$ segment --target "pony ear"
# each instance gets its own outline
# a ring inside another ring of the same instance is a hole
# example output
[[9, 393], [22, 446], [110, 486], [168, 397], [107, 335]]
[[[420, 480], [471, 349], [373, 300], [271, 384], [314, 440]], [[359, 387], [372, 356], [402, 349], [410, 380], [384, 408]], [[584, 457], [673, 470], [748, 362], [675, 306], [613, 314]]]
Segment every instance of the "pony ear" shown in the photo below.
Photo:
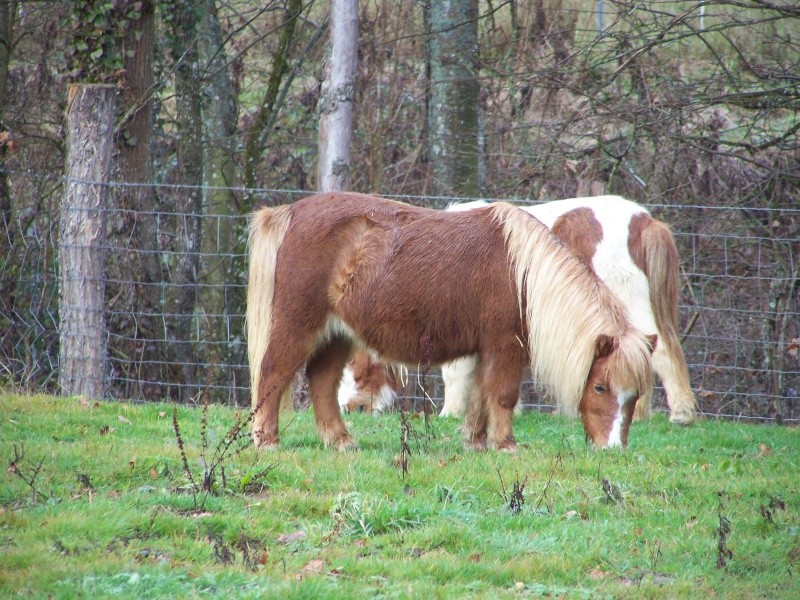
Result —
[[657, 347], [658, 339], [658, 334], [651, 334], [645, 336], [648, 342], [650, 354], [652, 354]]
[[610, 355], [617, 345], [616, 339], [610, 336], [602, 334], [597, 337], [595, 348], [595, 358], [601, 358]]

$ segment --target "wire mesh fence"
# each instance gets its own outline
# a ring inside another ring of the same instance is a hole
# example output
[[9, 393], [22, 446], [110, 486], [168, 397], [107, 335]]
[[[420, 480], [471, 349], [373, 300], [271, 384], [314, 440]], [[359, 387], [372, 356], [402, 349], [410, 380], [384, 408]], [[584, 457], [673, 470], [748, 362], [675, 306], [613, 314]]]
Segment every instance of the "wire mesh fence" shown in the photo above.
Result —
[[[105, 371], [106, 396], [121, 399], [190, 401], [203, 394], [214, 402], [249, 405], [249, 380], [244, 329], [247, 215], [198, 214], [175, 211], [175, 194], [205, 194], [204, 189], [153, 185], [160, 210], [139, 213], [108, 208], [105, 220], [108, 231], [103, 248], [106, 257], [104, 318], [108, 355]], [[719, 417], [797, 423], [800, 416], [800, 240], [787, 234], [800, 216], [800, 209], [649, 205], [653, 215], [672, 225], [682, 260], [681, 318], [684, 331], [684, 348], [701, 414]], [[70, 277], [58, 271], [58, 213], [51, 211], [31, 221], [18, 244], [17, 260], [3, 262], [2, 281], [14, 278], [13, 290], [4, 292], [0, 322], [0, 362], [4, 384], [31, 391], [58, 392], [60, 315], [66, 314], [59, 304], [59, 277]], [[400, 400], [413, 408], [442, 401], [442, 381], [437, 369], [411, 370]], [[233, 194], [251, 194], [257, 203], [286, 204], [306, 194], [297, 190], [236, 190]], [[547, 410], [548, 400], [537, 397], [530, 382], [525, 382], [525, 404]], [[458, 198], [403, 197], [397, 199], [440, 207]], [[154, 247], [136, 247], [137, 229], [146, 228]], [[124, 236], [113, 235], [117, 223], [134, 222]], [[663, 392], [656, 390], [655, 409], [666, 410]], [[127, 184], [111, 184], [119, 191]]]

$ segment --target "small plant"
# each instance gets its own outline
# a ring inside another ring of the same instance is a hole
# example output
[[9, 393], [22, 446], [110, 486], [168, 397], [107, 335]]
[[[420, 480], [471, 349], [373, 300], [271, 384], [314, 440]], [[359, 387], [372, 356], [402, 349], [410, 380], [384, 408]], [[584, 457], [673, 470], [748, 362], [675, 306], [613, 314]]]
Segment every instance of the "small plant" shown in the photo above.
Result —
[[726, 567], [728, 563], [732, 558], [733, 554], [728, 545], [728, 538], [730, 534], [730, 521], [723, 513], [725, 509], [725, 500], [727, 496], [726, 492], [721, 491], [717, 493], [719, 499], [718, 510], [719, 525], [717, 531], [718, 536], [717, 541], [717, 558], [716, 565], [718, 569], [722, 569]]
[[535, 512], [539, 510], [547, 495], [547, 493], [552, 482], [557, 468], [562, 466], [563, 455], [560, 449], [557, 455], [550, 470], [544, 487], [538, 499], [534, 508]]
[[522, 510], [525, 502], [524, 492], [527, 482], [527, 476], [521, 483], [518, 478], [518, 477], [513, 481], [511, 494], [507, 494], [502, 477], [498, 468], [498, 475], [500, 479], [501, 487], [501, 496], [508, 505], [510, 512], [515, 515], [519, 514]]
[[356, 491], [343, 494], [339, 494], [331, 509], [331, 514], [333, 521], [332, 531], [324, 538], [329, 541], [340, 534], [368, 537], [415, 527], [422, 523], [422, 517], [406, 505], [382, 500], [375, 500]]
[[417, 373], [417, 384], [424, 397], [422, 415], [423, 413], [424, 434], [421, 438], [424, 449], [427, 451], [431, 442], [437, 438], [433, 428], [433, 424], [430, 418], [431, 408], [435, 406], [434, 401], [428, 393], [427, 388], [426, 379], [430, 369], [430, 364], [426, 363]]
[[774, 519], [775, 514], [777, 510], [786, 510], [786, 503], [780, 498], [770, 497], [768, 505], [761, 504], [759, 508], [759, 511], [762, 517], [769, 523], [777, 528], [778, 526]]
[[610, 482], [607, 478], [603, 478], [602, 483], [602, 487], [605, 497], [606, 502], [613, 504], [619, 504], [624, 501], [624, 497], [618, 487], [614, 484]]
[[25, 468], [21, 463], [25, 458], [25, 449], [23, 444], [18, 447], [15, 443], [13, 446], [13, 453], [6, 472], [16, 475], [31, 489], [33, 503], [35, 504], [40, 498], [46, 501], [49, 497], [40, 491], [36, 485], [36, 479], [41, 471], [44, 459], [40, 459], [39, 463], [34, 467]]
[[645, 545], [648, 553], [649, 565], [651, 572], [655, 573], [657, 566], [659, 560], [662, 554], [661, 551], [661, 544], [660, 540], [656, 540], [652, 542], [645, 540]]
[[[228, 484], [224, 466], [250, 446], [250, 439], [246, 429], [250, 421], [250, 414], [236, 413], [234, 423], [214, 447], [209, 459], [208, 422], [208, 397], [203, 393], [200, 439], [201, 447], [199, 461], [202, 466], [202, 473], [196, 479], [189, 465], [185, 444], [178, 421], [177, 407], [173, 407], [173, 427], [181, 457], [182, 466], [189, 483], [193, 498], [193, 507], [196, 512], [203, 510], [209, 494], [218, 494], [220, 489], [226, 489]], [[248, 484], [254, 484], [273, 467], [269, 466], [256, 473], [252, 473], [239, 487], [246, 491]], [[221, 487], [218, 482], [218, 476], [221, 480]]]
[[402, 477], [404, 481], [408, 472], [408, 460], [411, 452], [409, 442], [414, 433], [406, 412], [404, 409], [401, 413], [400, 444], [400, 454], [399, 465], [401, 469]]

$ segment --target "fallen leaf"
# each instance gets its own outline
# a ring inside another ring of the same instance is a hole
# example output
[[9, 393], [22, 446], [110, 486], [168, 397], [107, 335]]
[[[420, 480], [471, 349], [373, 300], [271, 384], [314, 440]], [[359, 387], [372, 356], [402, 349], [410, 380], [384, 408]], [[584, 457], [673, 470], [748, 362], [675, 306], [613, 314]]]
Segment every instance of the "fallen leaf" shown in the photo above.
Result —
[[164, 418], [166, 416], [166, 412], [164, 411], [162, 411], [158, 413], [158, 418]]
[[150, 471], [150, 475], [151, 479], [155, 479], [158, 477], [158, 473], [155, 468], [151, 468]]
[[611, 572], [601, 570], [599, 567], [596, 567], [591, 570], [589, 574], [590, 578], [596, 580], [603, 579], [609, 576]]
[[282, 534], [278, 536], [277, 541], [282, 544], [287, 544], [295, 542], [303, 539], [307, 536], [304, 531], [298, 531], [288, 534]]
[[80, 405], [86, 408], [88, 408], [90, 404], [89, 400], [84, 396], [82, 395], [78, 397], [78, 398]]
[[697, 524], [697, 520], [696, 516], [692, 516], [685, 524], [686, 528], [691, 529], [693, 529]]
[[107, 425], [104, 425], [99, 431], [100, 436], [104, 436], [114, 432], [116, 428], [113, 428]]
[[759, 456], [764, 457], [769, 456], [771, 453], [771, 448], [765, 444], [761, 443], [760, 445], [759, 443]]
[[324, 561], [319, 559], [313, 559], [301, 568], [301, 572], [308, 573], [318, 573], [323, 571], [324, 565]]
[[130, 420], [129, 420], [121, 415], [118, 416], [118, 420], [129, 425], [132, 424]]
[[570, 510], [563, 514], [562, 517], [564, 519], [568, 519], [573, 518], [579, 515], [578, 511], [574, 510]]
[[264, 551], [262, 551], [258, 559], [258, 564], [264, 565], [267, 564], [268, 560], [268, 552]]

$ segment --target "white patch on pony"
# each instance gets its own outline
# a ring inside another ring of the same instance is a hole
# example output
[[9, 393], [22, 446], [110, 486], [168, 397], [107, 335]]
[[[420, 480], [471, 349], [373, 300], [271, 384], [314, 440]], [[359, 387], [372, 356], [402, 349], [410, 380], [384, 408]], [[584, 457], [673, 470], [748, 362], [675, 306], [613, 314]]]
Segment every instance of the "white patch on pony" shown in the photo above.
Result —
[[523, 209], [538, 219], [550, 229], [558, 218], [569, 211], [580, 208], [590, 208], [602, 228], [602, 239], [595, 252], [592, 263], [593, 268], [596, 274], [625, 306], [632, 324], [646, 334], [659, 334], [650, 302], [650, 291], [647, 277], [632, 260], [627, 246], [629, 225], [632, 217], [640, 213], [649, 214], [642, 206], [618, 196], [600, 196], [596, 197], [559, 200]]
[[625, 421], [625, 405], [634, 398], [634, 394], [630, 392], [624, 391], [617, 396], [617, 411], [610, 430], [607, 445], [609, 447], [622, 447], [622, 428]]
[[465, 415], [469, 406], [471, 398], [471, 390], [474, 385], [474, 372], [477, 366], [477, 356], [473, 355], [442, 364], [441, 369], [444, 386], [444, 402], [440, 416], [451, 416], [460, 417]]
[[389, 384], [384, 384], [378, 393], [377, 400], [373, 405], [373, 411], [379, 413], [389, 409], [394, 405], [395, 393]]
[[337, 393], [337, 398], [340, 408], [345, 408], [348, 404], [357, 394], [357, 388], [352, 369], [349, 367], [345, 367]]
[[327, 320], [320, 339], [319, 344], [327, 342], [336, 337], [342, 337], [346, 339], [351, 340], [356, 343], [363, 345], [358, 338], [354, 330], [337, 316], [335, 315], [330, 315]]
[[383, 384], [376, 395], [370, 395], [368, 391], [360, 390], [356, 383], [352, 369], [346, 366], [337, 392], [337, 400], [340, 408], [344, 411], [348, 410], [350, 402], [354, 401], [359, 395], [368, 395], [372, 401], [371, 406], [372, 412], [377, 413], [381, 413], [392, 408], [394, 405], [396, 394], [393, 388], [388, 384]]

